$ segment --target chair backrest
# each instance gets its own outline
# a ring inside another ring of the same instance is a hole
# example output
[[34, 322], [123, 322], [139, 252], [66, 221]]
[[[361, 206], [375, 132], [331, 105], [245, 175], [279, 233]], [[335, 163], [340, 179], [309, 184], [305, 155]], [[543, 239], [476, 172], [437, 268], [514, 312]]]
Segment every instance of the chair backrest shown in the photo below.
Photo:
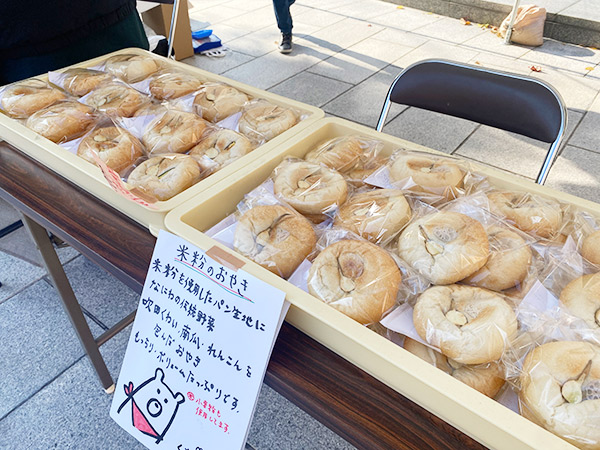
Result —
[[386, 98], [377, 126], [378, 132], [383, 129], [391, 102], [420, 108], [462, 118], [529, 137], [547, 143], [552, 143], [536, 182], [543, 184], [554, 161], [566, 125], [567, 111], [559, 94], [549, 85], [539, 80], [471, 65], [442, 60], [426, 60], [413, 64], [402, 71], [392, 84]]

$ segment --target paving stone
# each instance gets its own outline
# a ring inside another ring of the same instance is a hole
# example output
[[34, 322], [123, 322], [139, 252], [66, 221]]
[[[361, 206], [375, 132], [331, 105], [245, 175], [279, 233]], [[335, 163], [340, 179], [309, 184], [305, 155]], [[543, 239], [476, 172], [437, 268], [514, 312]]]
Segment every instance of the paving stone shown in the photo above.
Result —
[[368, 21], [372, 18], [395, 13], [398, 10], [397, 5], [379, 0], [362, 0], [353, 2], [345, 6], [340, 12], [347, 16], [360, 18], [360, 19]]
[[413, 49], [412, 48], [397, 44], [387, 43], [374, 39], [367, 39], [307, 69], [310, 72], [353, 84], [357, 84], [370, 76], [375, 72], [392, 63]]
[[228, 47], [230, 42], [243, 36], [249, 35], [252, 31], [242, 28], [238, 28], [227, 25], [222, 23], [215, 27], [214, 28], [213, 33], [222, 40], [222, 44]]
[[532, 49], [521, 57], [520, 59], [533, 62], [538, 65], [542, 65], [542, 69], [546, 66], [550, 66], [556, 68], [568, 69], [569, 71], [582, 74], [586, 73], [586, 67], [593, 66], [600, 62], [600, 52], [592, 50], [586, 47], [561, 42], [549, 39], [545, 39], [543, 45]]
[[218, 35], [218, 29], [215, 25], [239, 16], [247, 14], [244, 10], [225, 6], [225, 5], [221, 4], [199, 10], [194, 9], [189, 12], [190, 19], [198, 20], [204, 22], [209, 22], [214, 32]]
[[[391, 84], [395, 78], [401, 71], [398, 67], [392, 66], [387, 67], [330, 102], [321, 107], [327, 113], [363, 124], [370, 127], [375, 128], [385, 100], [386, 96]], [[388, 115], [388, 122], [392, 120], [402, 111], [407, 107], [393, 104]]]
[[307, 72], [302, 72], [297, 75], [292, 77], [270, 89], [271, 92], [308, 104], [319, 107], [353, 87], [351, 84], [314, 74]]
[[[486, 126], [481, 126], [457, 149], [456, 154], [477, 161], [485, 163], [494, 167], [530, 178], [536, 178], [549, 148], [548, 144], [512, 133]], [[568, 125], [564, 137], [563, 142], [567, 143], [574, 130], [581, 120], [582, 114], [575, 111], [569, 111]]]
[[583, 118], [580, 124], [569, 141], [569, 144], [599, 153], [600, 153], [600, 96], [596, 96], [596, 97], [589, 109]]
[[560, 157], [550, 171], [546, 184], [551, 187], [576, 196], [596, 202], [600, 202], [600, 181], [597, 174], [600, 173], [600, 159], [596, 153], [570, 146], [566, 146]]
[[583, 112], [589, 108], [600, 88], [600, 80], [570, 71], [544, 67], [541, 72], [532, 72], [532, 76], [548, 83], [558, 91], [568, 109], [574, 109]]
[[412, 107], [407, 109], [384, 127], [384, 132], [421, 145], [433, 149], [447, 153], [452, 153], [475, 129], [479, 125], [469, 121]]
[[242, 15], [238, 15], [227, 20], [222, 21], [223, 24], [238, 28], [242, 28], [253, 31], [259, 30], [266, 27], [272, 27], [276, 29], [276, 21], [272, 5], [254, 9], [252, 12], [247, 12]]
[[272, 4], [272, 0], [253, 0], [250, 2], [246, 0], [234, 0], [226, 2], [227, 7], [249, 11], [253, 11], [261, 7], [265, 6], [269, 6], [273, 8]]
[[280, 35], [273, 30], [272, 28], [268, 27], [243, 36], [239, 38], [230, 41], [225, 45], [234, 51], [255, 57], [258, 57], [270, 52], [277, 50], [278, 41]]
[[246, 63], [254, 58], [250, 56], [237, 52], [231, 51], [225, 57], [219, 58], [213, 58], [203, 55], [195, 55], [189, 58], [184, 59], [182, 62], [216, 74], [222, 74], [227, 71]]
[[[3, 381], [0, 385], [0, 418], [5, 415], [40, 389], [85, 354], [65, 312], [54, 288], [44, 281], [40, 280], [18, 294], [0, 304], [0, 362], [0, 375]], [[96, 336], [102, 330], [92, 322], [89, 327]], [[60, 414], [54, 409], [53, 414]]]
[[17, 210], [5, 201], [0, 198], [0, 230], [13, 223], [21, 219], [21, 216]]
[[429, 38], [406, 31], [386, 28], [371, 37], [373, 39], [388, 43], [400, 44], [404, 46], [416, 48], [429, 40]]
[[531, 50], [531, 47], [524, 46], [512, 43], [508, 45], [504, 43], [504, 39], [498, 36], [488, 29], [488, 30], [480, 35], [474, 37], [462, 43], [462, 46], [466, 48], [477, 49], [483, 50], [494, 56], [501, 55], [509, 57], [518, 58], [522, 56]]
[[580, 1], [574, 1], [570, 6], [560, 11], [562, 15], [570, 17], [586, 19], [587, 21], [600, 22], [600, 11], [597, 7], [592, 7], [592, 4], [590, 2]]
[[486, 52], [481, 52], [476, 55], [468, 62], [471, 64], [492, 69], [519, 74], [521, 75], [530, 76], [531, 72], [532, 72], [530, 68], [531, 64], [518, 59], [494, 54]]
[[79, 303], [96, 318], [109, 328], [122, 319], [137, 308], [139, 301], [139, 294], [124, 285], [88, 259], [83, 256], [64, 266], [65, 270]]
[[346, 18], [344, 15], [314, 8], [306, 8], [298, 14], [292, 9], [292, 15], [294, 26], [294, 33], [298, 24], [307, 24], [321, 28], [329, 26], [341, 21]]
[[398, 30], [412, 31], [441, 20], [442, 16], [411, 8], [403, 8], [401, 9], [396, 9], [395, 11], [371, 18], [370, 22], [390, 28]]
[[463, 25], [458, 19], [450, 18], [443, 18], [440, 20], [416, 29], [415, 32], [422, 35], [443, 40], [447, 42], [462, 43], [471, 39], [482, 35], [487, 32], [481, 28], [474, 25]]
[[383, 27], [352, 18], [346, 18], [341, 21], [318, 31], [311, 36], [310, 40], [321, 47], [330, 49], [334, 52], [338, 52], [350, 47], [367, 38], [381, 31]]
[[15, 294], [38, 280], [45, 275], [45, 270], [40, 267], [6, 253], [0, 251], [0, 266], [2, 269], [0, 275], [0, 282], [3, 284], [0, 287], [0, 303], [10, 298]]
[[[42, 267], [43, 263], [40, 255], [26, 228], [22, 227], [0, 239], [0, 250], [35, 265]], [[79, 255], [77, 251], [71, 247], [67, 246], [66, 247], [55, 249], [60, 260], [63, 264], [73, 259]]]
[[248, 442], [258, 450], [281, 449], [303, 449], [326, 450], [350, 450], [356, 448], [315, 420], [267, 386], [263, 384], [249, 433]]
[[394, 63], [396, 65], [400, 67], [405, 68], [414, 63], [426, 59], [439, 58], [462, 62], [467, 62], [480, 52], [477, 51], [463, 48], [454, 44], [434, 40], [430, 40], [405, 55]]

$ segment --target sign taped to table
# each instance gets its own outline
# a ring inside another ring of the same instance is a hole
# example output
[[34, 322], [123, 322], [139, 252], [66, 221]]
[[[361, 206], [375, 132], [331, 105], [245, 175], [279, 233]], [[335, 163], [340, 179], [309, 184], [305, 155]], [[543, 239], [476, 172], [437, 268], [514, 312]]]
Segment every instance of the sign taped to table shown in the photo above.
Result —
[[224, 266], [187, 241], [161, 230], [155, 247], [115, 392], [110, 414], [117, 423], [147, 447], [183, 450], [215, 450], [243, 448], [252, 416], [274, 342], [289, 306], [284, 293], [230, 264]]

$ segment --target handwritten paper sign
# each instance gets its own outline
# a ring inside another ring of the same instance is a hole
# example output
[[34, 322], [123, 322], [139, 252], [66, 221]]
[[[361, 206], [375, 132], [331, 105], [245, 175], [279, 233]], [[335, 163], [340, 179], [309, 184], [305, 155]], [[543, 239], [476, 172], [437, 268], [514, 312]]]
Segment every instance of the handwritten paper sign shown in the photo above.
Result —
[[115, 421], [147, 447], [178, 450], [209, 450], [240, 449], [244, 446], [250, 422], [275, 339], [286, 313], [285, 294], [242, 270], [223, 266], [183, 239], [161, 230], [154, 251], [118, 381], [110, 413]]

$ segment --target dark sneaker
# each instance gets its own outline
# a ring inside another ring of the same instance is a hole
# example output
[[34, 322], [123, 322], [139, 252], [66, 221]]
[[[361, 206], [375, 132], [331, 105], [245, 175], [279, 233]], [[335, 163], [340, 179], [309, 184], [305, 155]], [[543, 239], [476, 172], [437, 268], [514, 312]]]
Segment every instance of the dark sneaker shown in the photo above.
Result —
[[280, 51], [280, 52], [286, 54], [291, 52], [292, 50], [292, 35], [290, 34], [282, 34], [281, 42], [278, 47]]

